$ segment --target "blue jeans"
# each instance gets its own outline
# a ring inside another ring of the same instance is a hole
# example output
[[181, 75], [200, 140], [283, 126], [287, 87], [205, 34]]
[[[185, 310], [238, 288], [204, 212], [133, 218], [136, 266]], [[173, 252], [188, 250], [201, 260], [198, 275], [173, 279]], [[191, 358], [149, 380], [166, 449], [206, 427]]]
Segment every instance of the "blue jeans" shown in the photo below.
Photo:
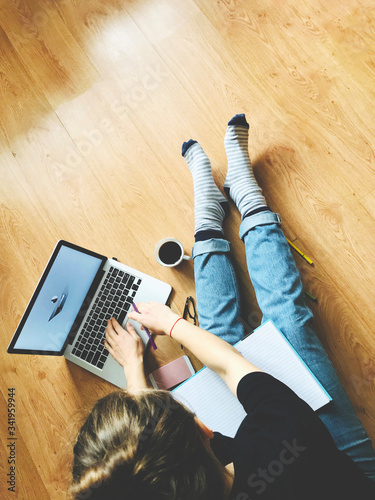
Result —
[[[359, 420], [329, 359], [312, 326], [312, 312], [306, 305], [300, 276], [288, 244], [281, 229], [279, 216], [271, 212], [262, 212], [244, 219], [240, 227], [240, 237], [245, 245], [248, 270], [262, 314], [262, 322], [271, 319], [296, 350], [331, 396], [333, 400], [317, 412], [330, 432], [338, 448], [346, 453], [363, 470], [366, 475], [375, 481], [375, 457], [371, 442]], [[193, 248], [194, 268], [199, 326], [217, 335], [232, 344], [242, 339], [245, 332], [244, 321], [241, 317], [239, 288], [235, 272], [231, 261], [230, 243], [223, 239], [211, 239], [196, 242]]]

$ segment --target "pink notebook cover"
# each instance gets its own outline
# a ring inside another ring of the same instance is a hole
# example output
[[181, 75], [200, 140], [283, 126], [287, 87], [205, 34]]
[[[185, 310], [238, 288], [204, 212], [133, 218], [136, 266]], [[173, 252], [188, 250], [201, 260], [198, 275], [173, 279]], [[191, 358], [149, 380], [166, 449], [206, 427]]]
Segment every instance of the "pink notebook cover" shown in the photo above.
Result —
[[188, 357], [185, 355], [154, 371], [149, 375], [150, 380], [152, 384], [155, 388], [167, 390], [181, 383], [192, 376], [195, 372], [193, 367]]

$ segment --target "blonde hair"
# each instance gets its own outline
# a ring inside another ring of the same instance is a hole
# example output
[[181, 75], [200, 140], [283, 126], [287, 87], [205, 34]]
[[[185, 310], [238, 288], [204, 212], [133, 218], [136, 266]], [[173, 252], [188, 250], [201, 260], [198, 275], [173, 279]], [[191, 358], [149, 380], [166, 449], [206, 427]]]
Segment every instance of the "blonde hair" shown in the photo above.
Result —
[[76, 500], [84, 498], [120, 500], [186, 500], [218, 500], [223, 498], [224, 480], [220, 464], [211, 450], [204, 445], [192, 412], [174, 400], [169, 392], [157, 390], [145, 390], [135, 395], [122, 391], [112, 393], [97, 402], [80, 430], [74, 447], [73, 480], [70, 490], [70, 497]]

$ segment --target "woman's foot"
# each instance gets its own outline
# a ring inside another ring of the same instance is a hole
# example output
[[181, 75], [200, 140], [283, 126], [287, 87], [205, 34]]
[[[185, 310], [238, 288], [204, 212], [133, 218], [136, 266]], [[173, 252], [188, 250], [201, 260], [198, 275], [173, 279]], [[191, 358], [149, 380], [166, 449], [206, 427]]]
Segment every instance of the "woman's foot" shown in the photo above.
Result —
[[252, 171], [250, 158], [248, 152], [248, 135], [249, 125], [244, 114], [237, 114], [229, 121], [224, 141], [228, 162], [228, 170], [224, 185], [224, 191], [234, 202], [241, 213], [242, 219], [248, 215], [259, 211], [268, 210], [266, 201]]
[[197, 141], [190, 140], [182, 145], [182, 154], [191, 172], [193, 177], [195, 204], [195, 234], [200, 231], [207, 230], [223, 232], [222, 228], [223, 220], [229, 208], [228, 202], [225, 197], [218, 188], [212, 176], [211, 164], [209, 159]]

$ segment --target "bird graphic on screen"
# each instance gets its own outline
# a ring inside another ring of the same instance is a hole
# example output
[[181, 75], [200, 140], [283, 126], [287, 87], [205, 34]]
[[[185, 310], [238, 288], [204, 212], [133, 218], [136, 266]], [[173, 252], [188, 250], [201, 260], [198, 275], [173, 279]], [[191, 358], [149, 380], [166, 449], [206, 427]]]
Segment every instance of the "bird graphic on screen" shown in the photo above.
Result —
[[63, 291], [59, 296], [55, 295], [51, 298], [51, 303], [55, 305], [55, 306], [50, 317], [48, 321], [50, 321], [54, 318], [60, 313], [61, 313], [68, 297], [69, 293], [69, 289], [68, 285], [66, 285]]

